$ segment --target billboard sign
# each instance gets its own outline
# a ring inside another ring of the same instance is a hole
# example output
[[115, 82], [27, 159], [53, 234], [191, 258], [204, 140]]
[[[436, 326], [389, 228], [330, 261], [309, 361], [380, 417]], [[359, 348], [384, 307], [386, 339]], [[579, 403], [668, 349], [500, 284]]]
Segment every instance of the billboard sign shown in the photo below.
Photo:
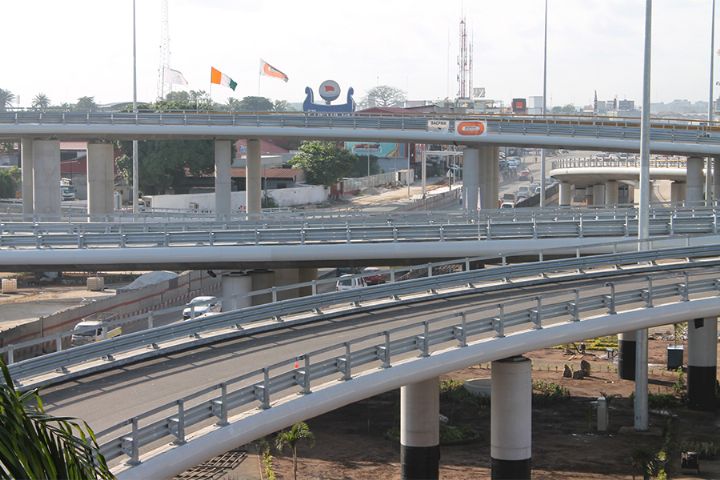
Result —
[[486, 135], [487, 131], [487, 125], [485, 121], [468, 120], [464, 120], [456, 123], [456, 130], [458, 134], [466, 136], [481, 136]]
[[450, 125], [449, 120], [427, 120], [427, 131], [433, 131], [445, 133], [449, 133], [449, 127]]

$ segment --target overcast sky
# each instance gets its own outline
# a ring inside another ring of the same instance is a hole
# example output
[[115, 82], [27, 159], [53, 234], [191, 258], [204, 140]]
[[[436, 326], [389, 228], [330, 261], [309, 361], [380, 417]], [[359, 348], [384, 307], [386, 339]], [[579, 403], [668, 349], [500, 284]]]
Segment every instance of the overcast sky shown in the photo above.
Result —
[[[409, 99], [436, 99], [457, 94], [458, 21], [464, 9], [469, 31], [474, 32], [474, 86], [486, 88], [488, 98], [503, 100], [542, 94], [543, 0], [532, 0], [304, 0], [169, 0], [170, 67], [182, 72], [190, 84], [185, 88], [209, 90], [209, 67], [214, 66], [238, 82], [237, 91], [213, 85], [212, 98], [223, 103], [230, 96], [260, 95], [293, 102], [303, 100], [306, 85], [316, 89], [325, 78], [337, 80], [344, 92], [351, 85], [359, 98], [378, 83], [405, 89]], [[93, 96], [99, 104], [132, 100], [132, 0], [3, 0], [0, 36], [4, 63], [0, 69], [0, 88], [12, 91], [26, 107], [39, 91], [48, 95], [53, 103], [74, 102], [79, 96]], [[625, 98], [641, 100], [645, 0], [549, 0], [548, 67], [548, 104], [590, 104], [595, 89], [600, 99]], [[657, 0], [653, 1], [652, 101], [670, 101], [674, 99], [704, 100], [708, 99], [711, 0]], [[151, 101], [156, 98], [161, 32], [161, 0], [137, 0], [137, 34], [138, 100]], [[258, 76], [260, 57], [289, 75], [290, 82]]]

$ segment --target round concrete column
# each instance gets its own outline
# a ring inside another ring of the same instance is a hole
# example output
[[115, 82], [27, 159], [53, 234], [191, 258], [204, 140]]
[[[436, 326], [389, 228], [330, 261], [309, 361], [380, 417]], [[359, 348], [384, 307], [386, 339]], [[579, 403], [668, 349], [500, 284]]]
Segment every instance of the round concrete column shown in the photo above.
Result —
[[605, 184], [597, 184], [592, 187], [593, 203], [594, 206], [604, 206], [606, 202], [605, 201]]
[[519, 356], [492, 362], [491, 397], [491, 457], [492, 479], [531, 479], [531, 453], [532, 413], [531, 408], [532, 388], [530, 359]]
[[[275, 275], [273, 271], [265, 270], [254, 270], [248, 273], [252, 280], [252, 291], [256, 291], [268, 289], [275, 285]], [[272, 293], [257, 295], [251, 298], [252, 305], [258, 305], [270, 303], [272, 302]]]
[[571, 206], [571, 189], [572, 185], [567, 182], [561, 182], [559, 185], [559, 206]]
[[627, 380], [635, 380], [635, 368], [636, 346], [636, 338], [635, 331], [619, 333], [618, 336], [618, 372], [619, 378]]
[[679, 204], [685, 201], [686, 195], [686, 183], [682, 182], [673, 181], [670, 186], [671, 190], [671, 204]]
[[720, 201], [720, 157], [713, 157], [713, 198], [715, 205]]
[[614, 206], [618, 204], [619, 190], [618, 186], [618, 182], [614, 180], [610, 180], [605, 183], [605, 205], [609, 207]]
[[[635, 191], [635, 186], [631, 185], [628, 185], [627, 194], [627, 204], [630, 205], [634, 205], [636, 204]], [[638, 194], [638, 198], [639, 200], [639, 196]]]
[[33, 211], [39, 220], [59, 220], [61, 215], [60, 162], [60, 155], [59, 140], [35, 140], [32, 147], [33, 161]]
[[498, 178], [499, 174], [498, 155], [498, 148], [491, 146], [484, 146], [480, 152], [481, 156], [481, 170], [483, 170], [483, 175], [481, 179], [481, 208], [485, 210], [498, 208], [499, 190], [499, 183]]
[[88, 143], [87, 148], [87, 211], [91, 221], [95, 217], [111, 214], [113, 211], [113, 193], [114, 189], [113, 148], [112, 144], [106, 143]]
[[33, 140], [29, 138], [21, 138], [21, 165], [22, 197], [23, 219], [27, 221], [32, 220], [33, 212], [33, 150], [32, 151]]
[[[318, 268], [309, 268], [298, 268], [298, 282], [301, 283], [310, 282], [318, 279]], [[299, 288], [298, 296], [308, 296], [312, 295], [312, 286], [308, 286]]]
[[715, 393], [717, 361], [717, 319], [713, 317], [696, 319], [688, 321], [688, 395], [689, 405], [691, 409], [711, 411], [715, 409], [716, 402]]
[[241, 308], [247, 307], [252, 305], [252, 299], [247, 294], [252, 291], [252, 277], [242, 272], [230, 272], [222, 274], [221, 280], [222, 294], [222, 312], [234, 310]]
[[703, 175], [703, 159], [699, 157], [688, 157], [686, 165], [687, 171], [686, 202], [688, 206], [700, 206], [703, 201], [704, 180]]
[[416, 480], [435, 479], [439, 478], [439, 460], [440, 456], [439, 441], [439, 379], [436, 377], [429, 380], [401, 387], [401, 421], [400, 432], [401, 454], [401, 478], [405, 480]]
[[[275, 286], [285, 286], [300, 283], [299, 276], [299, 268], [286, 268], [284, 269], [275, 269]], [[278, 300], [283, 300], [297, 298], [299, 293], [297, 287], [296, 288], [278, 291], [277, 296]]]
[[231, 212], [231, 173], [232, 149], [231, 142], [226, 140], [215, 140], [214, 145], [215, 181], [215, 212], [217, 220], [229, 220]]
[[249, 139], [247, 143], [246, 188], [246, 199], [247, 213], [251, 215], [256, 215], [261, 213], [262, 209], [262, 177], [262, 171], [260, 145], [259, 139]]
[[480, 158], [478, 149], [469, 147], [464, 150], [463, 157], [463, 191], [464, 207], [468, 214], [476, 213], [478, 209], [479, 199], [478, 194], [479, 190], [480, 168]]

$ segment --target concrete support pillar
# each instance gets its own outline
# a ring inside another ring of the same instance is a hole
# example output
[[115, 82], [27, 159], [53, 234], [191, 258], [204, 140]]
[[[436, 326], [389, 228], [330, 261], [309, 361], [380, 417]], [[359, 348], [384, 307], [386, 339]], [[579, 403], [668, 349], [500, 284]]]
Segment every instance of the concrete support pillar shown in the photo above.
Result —
[[615, 180], [610, 180], [605, 182], [605, 206], [610, 207], [614, 206], [618, 204], [619, 193], [618, 182]]
[[703, 174], [703, 159], [699, 157], [688, 157], [686, 165], [687, 173], [686, 202], [688, 206], [700, 206], [703, 202], [704, 181]]
[[670, 186], [671, 192], [671, 203], [676, 205], [681, 203], [685, 201], [686, 197], [686, 183], [682, 182], [673, 181]]
[[[275, 269], [275, 280], [274, 285], [278, 287], [288, 285], [300, 283], [299, 276], [299, 268], [286, 268], [284, 269]], [[297, 288], [280, 291], [277, 294], [278, 300], [283, 300], [297, 298], [299, 293]]]
[[232, 149], [231, 142], [227, 140], [215, 140], [214, 145], [215, 181], [215, 209], [216, 219], [220, 221], [225, 221], [229, 220], [231, 213], [231, 173]]
[[[318, 279], [318, 268], [306, 267], [304, 268], [298, 268], [298, 282], [301, 283], [310, 282]], [[312, 285], [307, 287], [300, 287], [298, 293], [300, 297], [312, 295]]]
[[[252, 280], [252, 291], [256, 291], [268, 289], [275, 285], [275, 276], [273, 271], [267, 270], [254, 270], [249, 273]], [[251, 297], [252, 305], [258, 305], [270, 303], [272, 302], [272, 297], [271, 292], [267, 294], [258, 295]]]
[[113, 145], [108, 143], [88, 143], [87, 148], [87, 211], [90, 221], [95, 217], [107, 215], [113, 213], [114, 170]]
[[472, 214], [477, 213], [479, 201], [480, 158], [478, 148], [471, 148], [469, 147], [464, 150], [463, 157], [463, 192], [464, 208], [468, 214]]
[[435, 378], [401, 387], [401, 421], [400, 432], [401, 454], [401, 478], [405, 480], [439, 479], [439, 460], [440, 456], [439, 439], [439, 378]]
[[33, 212], [33, 152], [33, 140], [29, 138], [21, 138], [21, 162], [22, 202], [23, 218], [26, 222], [32, 220]]
[[222, 274], [221, 280], [222, 294], [222, 312], [234, 310], [241, 308], [247, 307], [252, 305], [252, 298], [246, 295], [252, 291], [252, 277], [244, 272], [228, 272]]
[[59, 220], [61, 216], [60, 161], [60, 155], [59, 140], [35, 140], [32, 147], [33, 161], [33, 213], [42, 220]]
[[714, 204], [718, 204], [720, 201], [720, 157], [713, 157], [713, 196]]
[[561, 182], [559, 185], [559, 203], [558, 201], [559, 206], [571, 206], [571, 189], [572, 185], [567, 182]]
[[497, 480], [510, 479], [531, 479], [531, 402], [532, 392], [530, 359], [519, 356], [492, 362], [491, 397], [491, 460], [492, 478]]
[[262, 171], [260, 145], [259, 139], [249, 139], [247, 143], [246, 188], [246, 205], [248, 214], [257, 216], [262, 210]]
[[497, 165], [498, 159], [498, 151], [497, 147], [485, 146], [478, 149], [480, 158], [479, 177], [479, 185], [480, 209], [485, 210], [494, 209], [498, 208], [498, 201], [499, 193], [498, 180], [499, 166]]
[[[636, 205], [635, 192], [635, 186], [631, 185], [629, 185], [627, 191], [627, 201], [628, 205]], [[638, 198], [639, 200], [639, 196], [638, 194]]]
[[594, 206], [604, 206], [606, 202], [605, 201], [605, 184], [597, 184], [592, 187], [593, 203]]
[[648, 398], [649, 394], [648, 387], [648, 329], [642, 329], [635, 331], [636, 350], [635, 351], [635, 379], [634, 402], [634, 429], [637, 431], [647, 431], [649, 428], [649, 408]]
[[618, 336], [618, 372], [619, 378], [626, 380], [635, 380], [635, 368], [636, 346], [635, 331], [634, 331], [619, 333]]
[[690, 409], [713, 411], [716, 405], [715, 388], [717, 377], [717, 319], [713, 317], [695, 319], [688, 322], [688, 400]]

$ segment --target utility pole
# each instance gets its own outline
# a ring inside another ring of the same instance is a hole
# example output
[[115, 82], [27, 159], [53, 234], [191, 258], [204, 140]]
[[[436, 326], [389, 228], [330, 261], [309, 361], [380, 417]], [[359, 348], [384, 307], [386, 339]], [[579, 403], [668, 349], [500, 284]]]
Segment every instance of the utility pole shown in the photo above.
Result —
[[[546, 90], [547, 80], [547, 38], [548, 16], [548, 0], [545, 0], [544, 43], [543, 83], [543, 97], [542, 114], [546, 122], [546, 111], [547, 105], [546, 98], [547, 88]], [[541, 188], [540, 195], [540, 208], [544, 208], [546, 201], [546, 183], [545, 160], [545, 151], [544, 147], [541, 151], [541, 158], [540, 173], [541, 179], [540, 184]]]
[[[714, 107], [713, 103], [714, 91], [714, 42], [715, 20], [715, 0], [712, 1], [711, 24], [710, 62], [708, 113], [708, 128], [713, 120], [713, 115]], [[719, 192], [713, 192], [713, 178], [716, 173], [713, 167], [713, 157], [707, 157], [706, 162], [706, 173], [705, 177], [706, 183], [705, 194], [705, 206], [711, 206], [713, 202], [713, 196], [717, 196]]]
[[[139, 182], [138, 140], [133, 140], [132, 149], [133, 147], [133, 154], [132, 163], [133, 167], [132, 178], [132, 210], [133, 214], [138, 214]], [[133, 0], [133, 111], [137, 116], [137, 85], [136, 52], [136, 1]]]

